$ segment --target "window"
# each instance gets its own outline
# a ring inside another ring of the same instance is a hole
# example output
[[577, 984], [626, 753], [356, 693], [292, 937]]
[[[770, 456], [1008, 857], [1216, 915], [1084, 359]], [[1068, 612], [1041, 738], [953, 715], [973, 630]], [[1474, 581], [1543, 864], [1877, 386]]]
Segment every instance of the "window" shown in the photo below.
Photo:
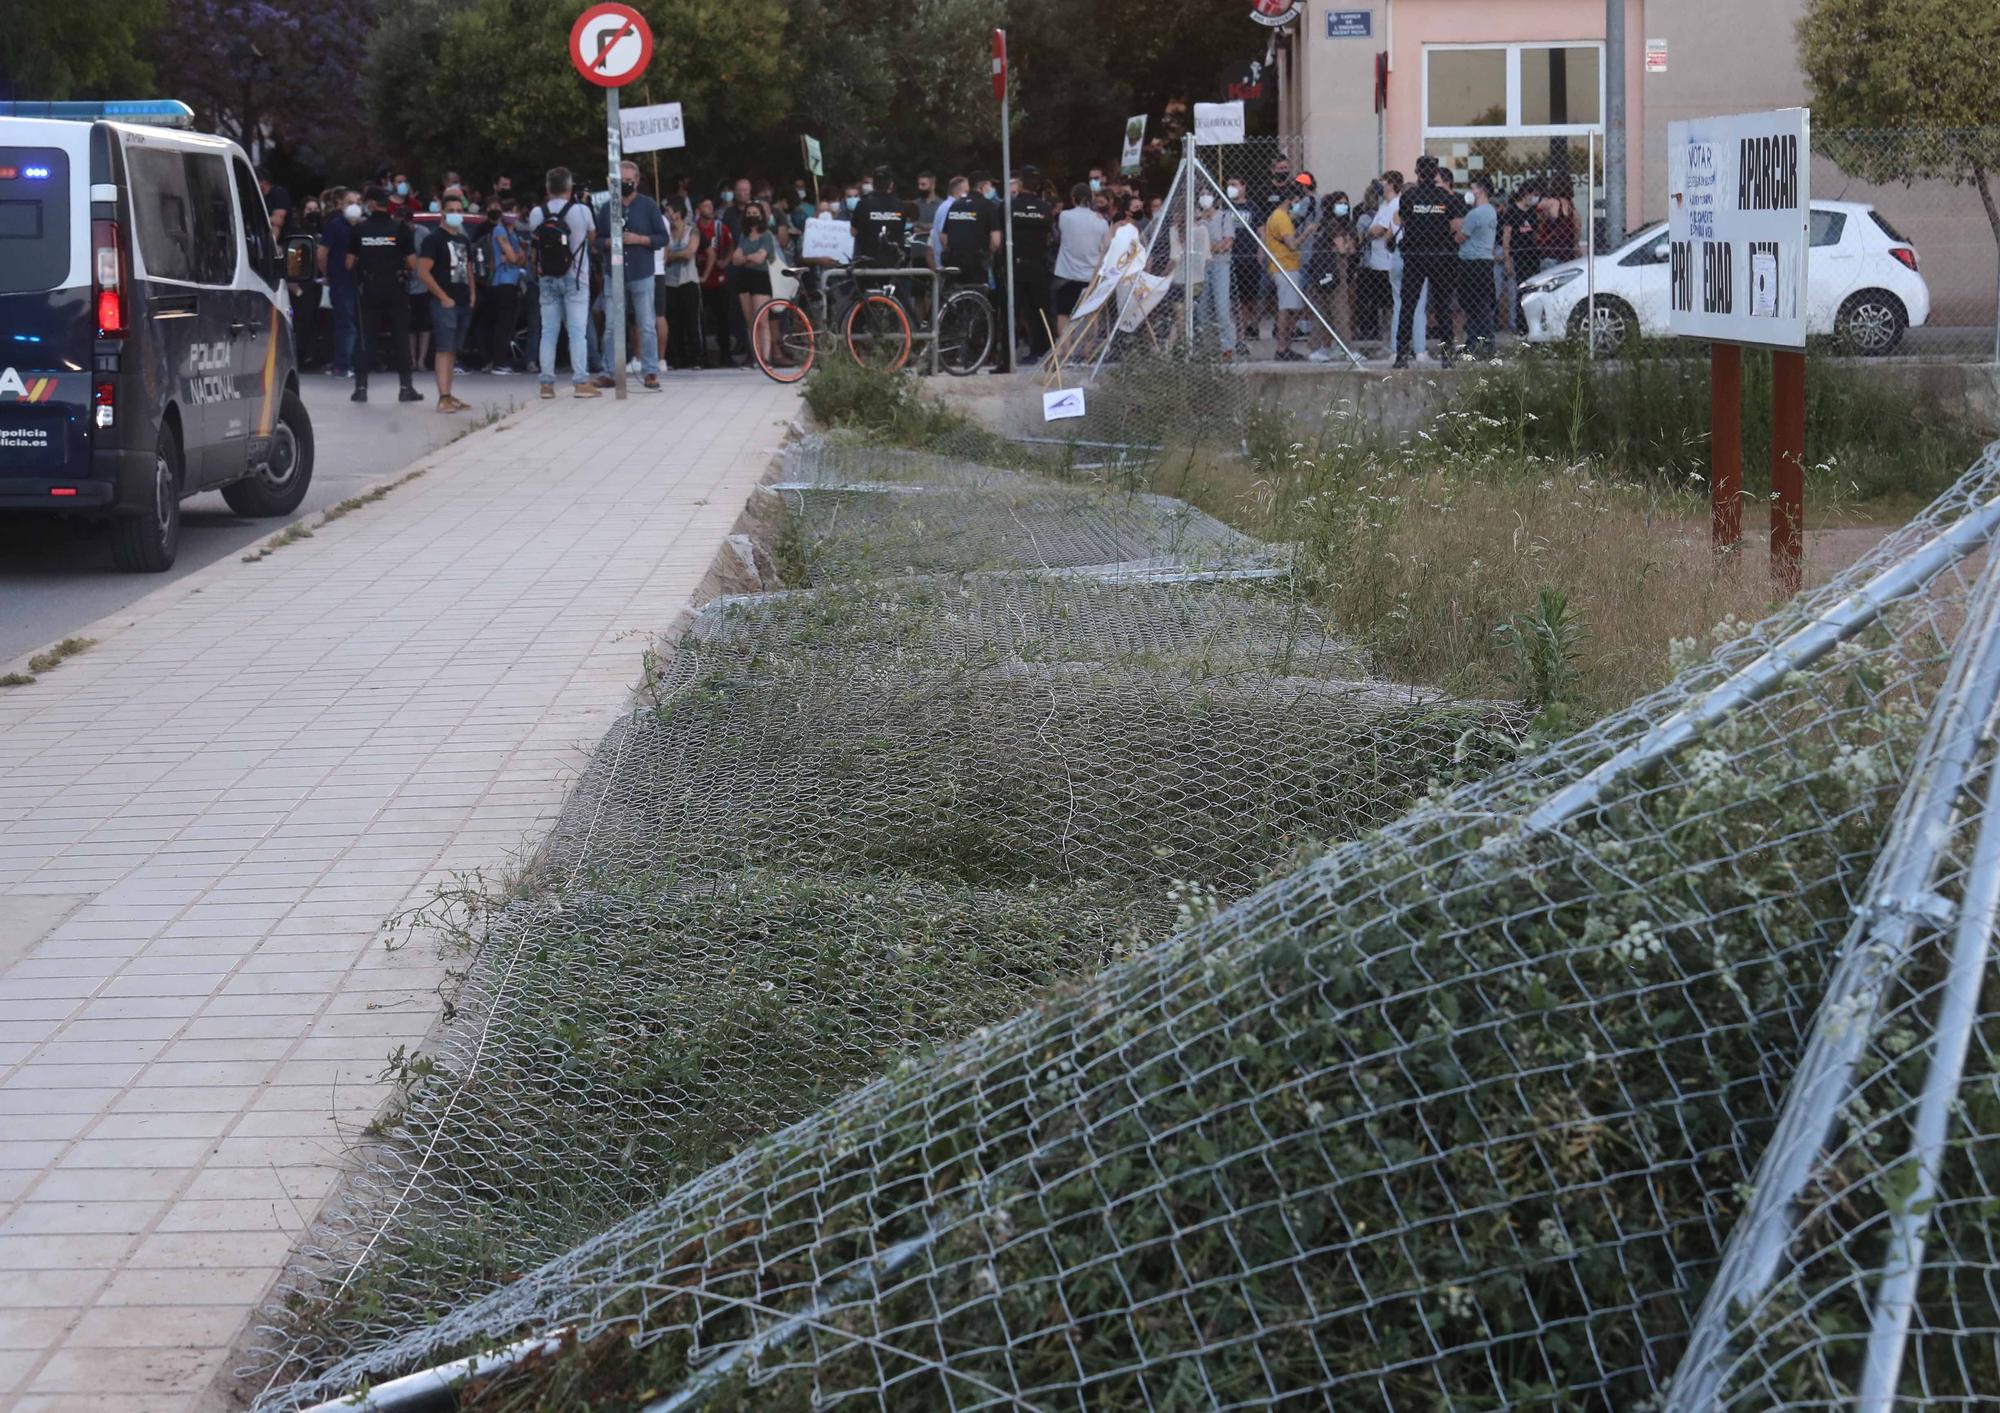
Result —
[[1844, 213], [1836, 211], [1812, 209], [1809, 218], [1809, 246], [1814, 248], [1836, 246], [1842, 241], [1847, 217]]
[[229, 194], [227, 166], [221, 154], [195, 153], [134, 144], [126, 151], [140, 252], [149, 278], [226, 287], [234, 281], [237, 256], [235, 217]]
[[151, 278], [188, 282], [194, 279], [194, 237], [184, 153], [163, 148], [130, 146], [126, 153], [136, 234], [146, 275]]
[[1900, 244], [1910, 244], [1907, 238], [1900, 233], [1880, 211], [1871, 209], [1869, 213], [1875, 224], [1890, 240]]
[[266, 285], [275, 288], [279, 277], [279, 263], [266, 207], [253, 175], [244, 160], [238, 156], [232, 162], [237, 201], [242, 217], [244, 244], [251, 266]]
[[1506, 51], [1499, 49], [1434, 50], [1428, 57], [1428, 124], [1446, 127], [1501, 127], [1507, 123], [1507, 90]]
[[1670, 256], [1670, 242], [1664, 229], [1660, 229], [1655, 236], [1631, 251], [1619, 261], [1620, 266], [1635, 267], [1669, 263]]
[[226, 161], [220, 154], [194, 153], [186, 155], [195, 225], [196, 282], [209, 285], [226, 286], [234, 283], [237, 263], [237, 229]]
[[1522, 136], [1582, 134], [1601, 127], [1603, 108], [1602, 43], [1594, 42], [1493, 45], [1434, 45], [1425, 47], [1423, 81], [1425, 137], [1480, 136], [1500, 130]]
[[1550, 126], [1595, 125], [1601, 121], [1598, 76], [1598, 50], [1593, 46], [1523, 47], [1519, 52], [1520, 78], [1521, 126]]
[[51, 289], [67, 282], [71, 256], [69, 248], [70, 170], [66, 152], [53, 148], [0, 148], [0, 294]]

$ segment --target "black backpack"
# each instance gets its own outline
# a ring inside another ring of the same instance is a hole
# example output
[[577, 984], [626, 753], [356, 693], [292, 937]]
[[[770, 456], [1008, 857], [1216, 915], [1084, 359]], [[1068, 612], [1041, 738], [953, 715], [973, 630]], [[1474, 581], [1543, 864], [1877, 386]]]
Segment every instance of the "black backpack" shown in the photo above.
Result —
[[545, 218], [533, 233], [539, 275], [546, 278], [560, 278], [570, 273], [578, 253], [570, 250], [570, 233], [566, 220], [567, 212], [575, 203], [567, 199], [559, 211], [544, 205]]

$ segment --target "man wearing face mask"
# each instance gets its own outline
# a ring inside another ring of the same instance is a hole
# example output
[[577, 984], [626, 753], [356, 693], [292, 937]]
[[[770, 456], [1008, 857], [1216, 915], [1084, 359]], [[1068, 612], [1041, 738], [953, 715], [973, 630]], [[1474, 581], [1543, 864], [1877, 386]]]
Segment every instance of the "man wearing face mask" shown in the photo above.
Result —
[[1465, 214], [1464, 202], [1438, 182], [1438, 159], [1427, 154], [1416, 161], [1416, 180], [1401, 196], [1399, 206], [1401, 232], [1399, 246], [1404, 262], [1401, 283], [1401, 305], [1398, 316], [1396, 368], [1407, 368], [1419, 295], [1428, 297], [1432, 319], [1440, 320], [1443, 332], [1436, 345], [1440, 363], [1448, 365], [1451, 360], [1451, 313], [1460, 264], [1454, 226]]
[[[622, 203], [626, 315], [637, 327], [643, 390], [659, 392], [658, 340], [654, 306], [654, 251], [665, 246], [668, 231], [655, 200], [637, 191], [638, 166], [632, 161], [621, 162], [619, 199]], [[598, 214], [597, 240], [605, 270], [609, 272], [610, 210], [608, 203]]]
[[333, 351], [329, 373], [336, 378], [353, 377], [356, 330], [356, 286], [348, 258], [353, 228], [365, 215], [357, 192], [343, 188], [336, 194], [339, 207], [331, 220], [323, 222], [316, 250], [317, 268], [327, 290]]
[[[1038, 361], [1049, 352], [1049, 331], [1054, 321], [1050, 301], [1049, 264], [1050, 236], [1056, 217], [1053, 208], [1039, 195], [1039, 171], [1027, 166], [1013, 179], [1012, 200], [1013, 277], [1017, 318], [1025, 331], [1030, 361]], [[1014, 330], [1007, 344], [1008, 365], [1011, 370], [1014, 340], [1019, 338], [1022, 330]], [[1004, 296], [998, 308], [1005, 309]]]
[[518, 214], [512, 194], [501, 197], [490, 212], [486, 238], [488, 242], [488, 263], [491, 270], [489, 296], [490, 302], [486, 367], [493, 374], [510, 374], [513, 335], [518, 316], [521, 287], [527, 271], [527, 251], [517, 231]]
[[423, 401], [413, 386], [410, 356], [410, 310], [404, 282], [415, 262], [413, 237], [409, 225], [387, 213], [387, 192], [372, 186], [365, 195], [368, 212], [353, 228], [345, 261], [358, 286], [358, 340], [354, 364], [355, 387], [351, 401], [367, 402], [367, 378], [384, 325], [389, 329], [391, 357], [400, 382], [399, 402]]
[[[1279, 194], [1284, 198], [1272, 211], [1263, 230], [1263, 242], [1269, 250], [1276, 309], [1274, 336], [1277, 346], [1273, 356], [1276, 361], [1301, 361], [1290, 346], [1299, 314], [1305, 310], [1301, 252], [1317, 228], [1311, 221], [1314, 205], [1312, 176], [1302, 173]], [[1317, 353], [1321, 333], [1315, 322], [1311, 339]]]
[[464, 199], [454, 190], [442, 199], [443, 212], [439, 227], [428, 235], [417, 259], [417, 272], [431, 299], [431, 322], [434, 372], [438, 390], [437, 409], [442, 414], [469, 410], [469, 405], [451, 395], [456, 358], [472, 319], [477, 297], [470, 241], [465, 233]]

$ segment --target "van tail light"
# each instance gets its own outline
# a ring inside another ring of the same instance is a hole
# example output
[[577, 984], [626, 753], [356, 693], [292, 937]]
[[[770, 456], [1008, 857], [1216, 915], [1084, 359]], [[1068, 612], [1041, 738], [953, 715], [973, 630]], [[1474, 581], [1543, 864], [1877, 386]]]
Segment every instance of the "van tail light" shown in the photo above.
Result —
[[99, 428], [109, 428], [115, 424], [115, 385], [107, 380], [94, 383], [93, 396], [93, 417], [94, 425]]
[[117, 223], [109, 220], [94, 220], [92, 224], [94, 254], [93, 259], [96, 290], [95, 299], [99, 338], [121, 338], [128, 332], [126, 267], [121, 255]]
[[1917, 254], [1913, 248], [1906, 246], [1891, 246], [1888, 253], [1900, 263], [1913, 272], [1919, 270], [1919, 262]]

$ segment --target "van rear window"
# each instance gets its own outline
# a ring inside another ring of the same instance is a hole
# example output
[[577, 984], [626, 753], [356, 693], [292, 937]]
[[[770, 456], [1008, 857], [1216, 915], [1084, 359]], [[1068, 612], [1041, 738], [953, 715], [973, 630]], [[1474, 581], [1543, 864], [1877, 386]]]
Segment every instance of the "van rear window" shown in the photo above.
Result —
[[68, 156], [62, 149], [0, 146], [0, 294], [46, 290], [65, 284], [70, 273], [70, 172]]

